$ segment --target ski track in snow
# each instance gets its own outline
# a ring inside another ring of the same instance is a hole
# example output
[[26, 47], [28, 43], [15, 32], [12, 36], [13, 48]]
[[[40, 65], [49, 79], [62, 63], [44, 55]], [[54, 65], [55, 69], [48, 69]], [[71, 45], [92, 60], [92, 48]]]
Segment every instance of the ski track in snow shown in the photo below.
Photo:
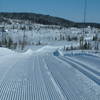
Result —
[[[96, 70], [96, 69], [84, 64], [79, 61], [76, 61], [73, 57], [65, 56], [67, 57], [61, 56], [55, 56], [49, 52], [49, 53], [43, 52], [45, 53], [38, 53], [42, 51], [35, 52], [35, 54], [31, 52], [32, 53], [29, 52], [21, 54], [9, 55], [11, 54], [4, 56], [0, 57], [0, 100], [100, 100], [100, 74], [100, 70]], [[91, 87], [87, 85], [91, 84]], [[94, 86], [96, 87], [94, 90]], [[97, 59], [99, 58], [94, 58]]]
[[[59, 58], [61, 59], [72, 65], [73, 67], [77, 69], [85, 75], [91, 79], [99, 85], [100, 85], [100, 75], [99, 77], [100, 73], [99, 75], [98, 71], [93, 70], [87, 67], [82, 64], [71, 61], [71, 60], [60, 57]], [[87, 69], [88, 69], [88, 70], [87, 71]], [[91, 70], [92, 70], [92, 71], [91, 72]], [[93, 72], [93, 73], [92, 74], [92, 72]], [[96, 75], [95, 76], [95, 74], [96, 74]]]

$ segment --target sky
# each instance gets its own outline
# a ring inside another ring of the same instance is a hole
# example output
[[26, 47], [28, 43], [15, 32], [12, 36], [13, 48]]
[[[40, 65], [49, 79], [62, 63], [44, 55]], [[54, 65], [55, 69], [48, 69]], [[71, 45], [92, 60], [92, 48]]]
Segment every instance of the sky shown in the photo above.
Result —
[[[30, 12], [43, 14], [48, 15], [60, 17], [70, 20], [78, 22], [82, 22], [83, 21], [84, 9], [84, 0], [0, 0], [0, 12]], [[87, 10], [86, 21], [89, 22], [95, 22], [100, 23], [100, 0], [87, 0]]]

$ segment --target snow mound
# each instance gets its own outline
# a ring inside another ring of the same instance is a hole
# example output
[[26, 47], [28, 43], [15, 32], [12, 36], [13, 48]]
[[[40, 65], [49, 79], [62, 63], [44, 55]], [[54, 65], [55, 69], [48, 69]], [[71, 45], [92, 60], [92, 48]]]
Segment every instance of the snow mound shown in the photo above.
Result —
[[0, 51], [0, 56], [11, 55], [9, 54], [14, 54], [15, 52], [9, 49], [6, 48], [2, 48], [1, 46]]
[[62, 47], [56, 46], [51, 46], [47, 45], [49, 46], [45, 46], [35, 50], [31, 49], [29, 49], [25, 52], [22, 54], [29, 55], [34, 55], [32, 54], [36, 55], [40, 55], [46, 53], [51, 53], [55, 55], [56, 56], [60, 55], [63, 56], [63, 52], [61, 50], [63, 49], [59, 49]]
[[33, 54], [33, 50], [32, 49], [28, 49], [24, 54], [28, 55], [32, 55]]
[[58, 47], [49, 46], [45, 46], [41, 48], [36, 51], [37, 52], [54, 52], [57, 48]]

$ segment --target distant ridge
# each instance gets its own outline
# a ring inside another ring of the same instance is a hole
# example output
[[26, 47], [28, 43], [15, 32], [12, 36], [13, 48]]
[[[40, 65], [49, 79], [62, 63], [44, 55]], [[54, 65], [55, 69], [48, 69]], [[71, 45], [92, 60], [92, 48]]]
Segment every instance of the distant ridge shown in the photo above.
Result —
[[[9, 19], [13, 19], [24, 20], [28, 20], [32, 22], [33, 23], [41, 24], [48, 25], [58, 25], [64, 27], [76, 27], [80, 28], [84, 26], [84, 23], [80, 23], [68, 20], [67, 20], [63, 18], [55, 17], [48, 15], [39, 14], [33, 13], [23, 13], [25, 12], [19, 13], [14, 13], [16, 12], [12, 13], [6, 12], [1, 12], [0, 15], [0, 22], [4, 22], [2, 21], [7, 22], [9, 22]], [[93, 27], [100, 28], [100, 24], [98, 23], [86, 23], [85, 27], [86, 25], [86, 27], [89, 26]], [[5, 19], [6, 18], [8, 19]]]

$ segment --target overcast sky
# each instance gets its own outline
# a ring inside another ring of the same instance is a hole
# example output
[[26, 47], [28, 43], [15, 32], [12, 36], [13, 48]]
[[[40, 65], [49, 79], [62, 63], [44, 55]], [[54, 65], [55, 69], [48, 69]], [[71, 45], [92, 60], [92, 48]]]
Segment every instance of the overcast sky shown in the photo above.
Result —
[[[0, 0], [0, 12], [28, 12], [39, 13], [48, 15], [61, 17], [67, 19], [75, 21], [81, 21], [79, 22], [83, 21], [83, 17], [84, 5], [84, 0]], [[87, 22], [96, 22], [100, 23], [100, 0], [87, 0], [87, 16], [86, 18]]]

